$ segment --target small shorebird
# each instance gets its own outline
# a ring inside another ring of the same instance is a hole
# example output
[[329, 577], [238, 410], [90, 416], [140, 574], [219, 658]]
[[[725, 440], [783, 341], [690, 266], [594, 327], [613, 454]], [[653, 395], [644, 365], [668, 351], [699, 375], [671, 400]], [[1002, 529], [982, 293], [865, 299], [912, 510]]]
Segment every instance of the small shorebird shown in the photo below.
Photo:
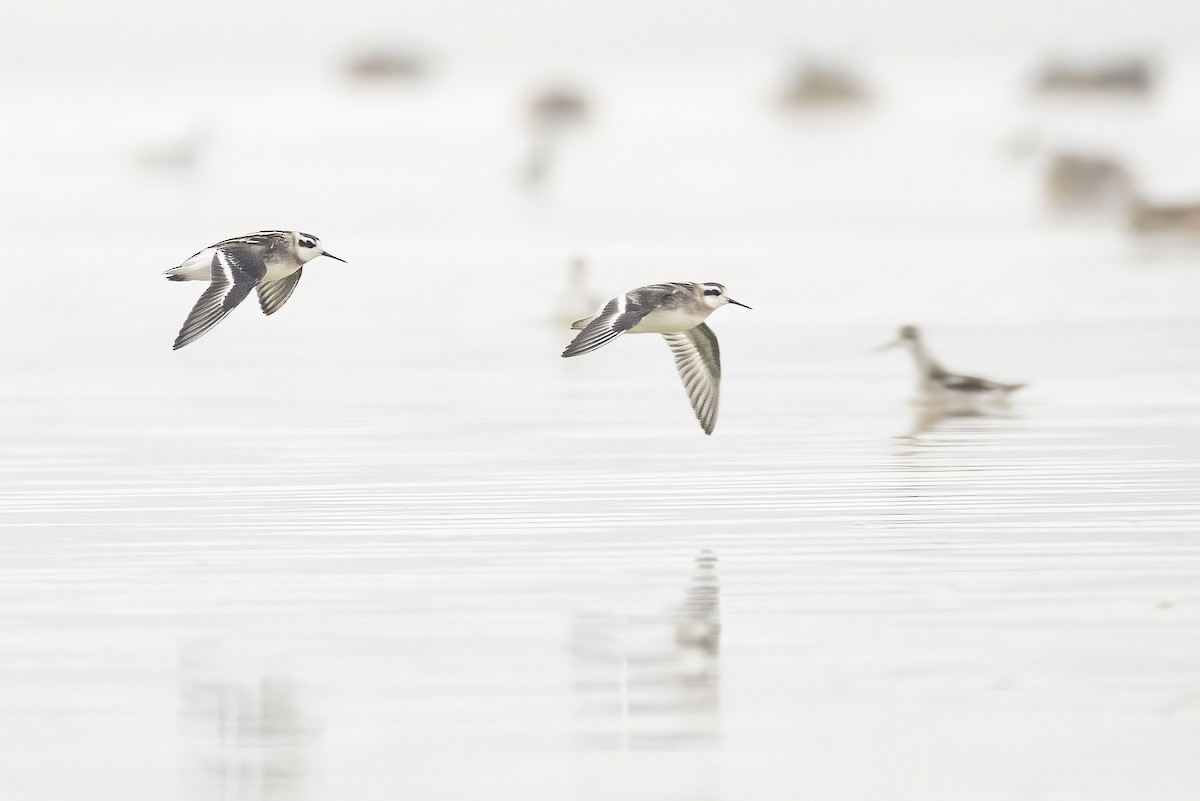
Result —
[[203, 164], [206, 154], [211, 148], [213, 140], [212, 128], [205, 121], [196, 124], [189, 130], [173, 138], [154, 145], [149, 145], [143, 148], [133, 156], [132, 161], [137, 167], [148, 172], [182, 175], [194, 171]]
[[1165, 203], [1149, 201], [1135, 194], [1129, 203], [1127, 223], [1130, 230], [1139, 236], [1190, 239], [1200, 238], [1200, 203]]
[[724, 286], [718, 283], [701, 283], [662, 283], [638, 288], [611, 300], [593, 316], [576, 321], [571, 327], [581, 331], [563, 352], [562, 357], [573, 357], [594, 351], [625, 333], [657, 333], [663, 335], [674, 354], [676, 365], [697, 418], [706, 434], [712, 435], [717, 418], [721, 369], [717, 338], [704, 321], [715, 309], [730, 303], [751, 308], [728, 297]]
[[1057, 61], [1047, 64], [1042, 70], [1035, 83], [1036, 90], [1043, 94], [1070, 95], [1121, 95], [1129, 97], [1146, 96], [1154, 89], [1155, 70], [1149, 61], [1136, 57], [1093, 62]]
[[381, 46], [365, 50], [351, 57], [345, 67], [345, 74], [349, 79], [362, 82], [382, 83], [421, 79], [426, 74], [428, 67], [426, 60], [420, 52], [414, 49], [396, 46]]
[[779, 97], [780, 106], [786, 110], [805, 110], [821, 108], [846, 107], [864, 103], [870, 99], [870, 94], [861, 81], [854, 73], [835, 65], [809, 61], [796, 70]]
[[1116, 160], [1106, 157], [1067, 153], [1058, 153], [1053, 156], [1046, 169], [1045, 178], [1045, 192], [1047, 201], [1056, 208], [1066, 211], [1080, 211], [1088, 209], [1123, 209], [1136, 194], [1134, 180], [1129, 170]]
[[522, 167], [522, 179], [526, 186], [532, 189], [542, 184], [548, 177], [558, 154], [564, 137], [572, 130], [584, 127], [592, 113], [587, 96], [581, 91], [566, 85], [542, 91], [534, 96], [528, 106], [528, 119], [530, 126], [529, 152]]
[[586, 122], [590, 114], [588, 99], [582, 91], [569, 86], [559, 86], [547, 89], [535, 94], [529, 104], [528, 112], [531, 123], [539, 127], [563, 127], [581, 125]]
[[165, 272], [169, 281], [199, 280], [211, 282], [188, 316], [172, 348], [178, 350], [207, 333], [249, 295], [252, 290], [257, 289], [260, 306], [265, 315], [272, 315], [287, 301], [301, 277], [303, 265], [322, 254], [339, 261], [345, 260], [324, 251], [318, 238], [310, 234], [292, 231], [262, 231], [222, 241], [198, 252], [178, 266]]
[[917, 402], [952, 413], [962, 414], [980, 411], [982, 406], [1005, 402], [1010, 394], [1026, 386], [1025, 384], [1007, 384], [976, 377], [951, 373], [941, 366], [933, 357], [925, 345], [917, 328], [910, 325], [901, 328], [897, 339], [883, 346], [878, 350], [883, 350], [903, 345], [913, 357], [918, 373], [918, 387]]

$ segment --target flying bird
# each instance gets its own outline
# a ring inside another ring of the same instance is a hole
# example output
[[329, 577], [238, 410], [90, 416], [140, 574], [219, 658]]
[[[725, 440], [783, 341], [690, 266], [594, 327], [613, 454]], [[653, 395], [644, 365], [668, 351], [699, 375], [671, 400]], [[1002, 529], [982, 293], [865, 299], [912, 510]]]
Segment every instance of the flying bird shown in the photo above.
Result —
[[677, 368], [696, 416], [705, 433], [711, 435], [715, 427], [718, 409], [721, 372], [718, 339], [704, 321], [714, 310], [729, 303], [751, 308], [727, 296], [725, 287], [721, 283], [661, 283], [638, 288], [611, 300], [594, 315], [574, 322], [570, 328], [581, 331], [562, 353], [562, 357], [572, 357], [592, 352], [626, 333], [657, 333], [663, 335], [674, 356]]
[[322, 255], [344, 262], [344, 260], [325, 251], [316, 236], [296, 231], [262, 231], [220, 242], [198, 252], [178, 266], [165, 272], [170, 281], [208, 281], [209, 285], [189, 314], [174, 343], [173, 349], [178, 350], [207, 333], [256, 289], [262, 313], [269, 316], [279, 310], [290, 297], [301, 277], [304, 264]]

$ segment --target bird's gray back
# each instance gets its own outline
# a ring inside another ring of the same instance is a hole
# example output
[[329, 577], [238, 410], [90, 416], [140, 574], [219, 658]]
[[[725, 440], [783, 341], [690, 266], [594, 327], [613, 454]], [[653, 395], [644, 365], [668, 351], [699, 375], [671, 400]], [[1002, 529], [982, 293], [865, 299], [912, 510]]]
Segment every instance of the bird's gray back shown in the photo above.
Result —
[[628, 293], [627, 297], [631, 303], [639, 307], [653, 309], [676, 309], [685, 307], [694, 301], [695, 291], [695, 284], [690, 283], [668, 282], [641, 287]]

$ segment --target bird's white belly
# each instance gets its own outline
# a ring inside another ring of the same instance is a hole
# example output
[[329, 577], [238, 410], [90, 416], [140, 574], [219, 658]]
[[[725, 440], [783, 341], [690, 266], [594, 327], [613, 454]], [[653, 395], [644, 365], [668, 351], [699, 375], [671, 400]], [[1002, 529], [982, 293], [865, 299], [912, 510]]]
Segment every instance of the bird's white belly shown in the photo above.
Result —
[[683, 332], [691, 329], [702, 323], [707, 315], [701, 315], [683, 310], [673, 309], [653, 311], [630, 329], [630, 333], [657, 333], [662, 334]]
[[288, 261], [268, 263], [266, 266], [266, 271], [262, 279], [263, 282], [269, 282], [279, 280], [288, 276], [295, 272], [301, 265], [294, 262], [288, 259]]

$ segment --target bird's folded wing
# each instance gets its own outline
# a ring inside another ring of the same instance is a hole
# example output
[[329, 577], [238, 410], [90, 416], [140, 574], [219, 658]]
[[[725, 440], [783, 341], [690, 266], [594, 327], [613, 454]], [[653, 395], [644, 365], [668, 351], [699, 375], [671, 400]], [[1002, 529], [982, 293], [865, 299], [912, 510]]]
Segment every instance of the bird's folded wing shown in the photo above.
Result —
[[257, 292], [262, 312], [266, 315], [271, 315], [284, 305], [289, 298], [301, 278], [302, 267], [289, 275], [277, 280], [268, 282], [262, 282], [257, 285]]
[[1007, 385], [979, 377], [951, 374], [947, 374], [941, 379], [944, 386], [949, 389], [960, 392], [988, 392], [1005, 389]]
[[196, 303], [182, 327], [173, 346], [175, 351], [189, 344], [208, 332], [246, 298], [265, 272], [265, 266], [255, 264], [253, 259], [239, 261], [240, 254], [224, 250], [217, 250], [214, 254], [211, 269], [211, 283]]
[[570, 357], [588, 353], [610, 342], [636, 325], [653, 310], [654, 306], [639, 302], [628, 294], [610, 300], [594, 319], [590, 321], [563, 352], [562, 357]]
[[713, 434], [718, 412], [721, 371], [719, 348], [716, 336], [708, 326], [703, 323], [685, 332], [663, 335], [673, 353], [678, 370], [697, 418], [706, 434]]

